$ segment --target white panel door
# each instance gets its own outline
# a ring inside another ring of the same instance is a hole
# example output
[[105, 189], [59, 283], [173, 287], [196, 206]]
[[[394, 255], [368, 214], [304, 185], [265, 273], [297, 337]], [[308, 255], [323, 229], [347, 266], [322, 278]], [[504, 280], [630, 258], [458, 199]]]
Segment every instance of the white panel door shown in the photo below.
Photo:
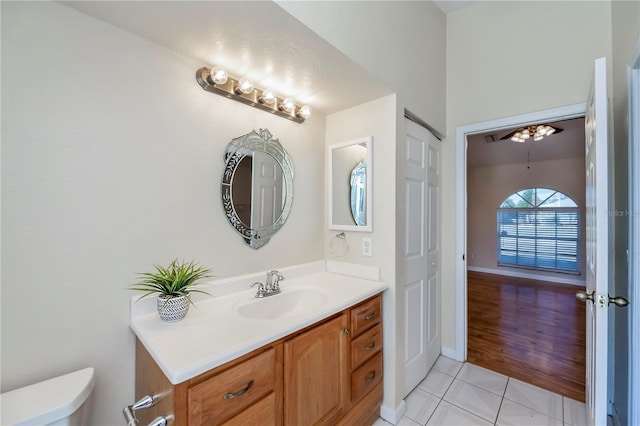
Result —
[[281, 168], [275, 158], [268, 154], [260, 151], [255, 151], [253, 156], [252, 171], [252, 193], [251, 214], [252, 212], [251, 225], [251, 229], [265, 229], [270, 227], [275, 223], [282, 211], [283, 193], [283, 173]]
[[609, 250], [609, 191], [608, 168], [608, 118], [606, 64], [605, 58], [598, 58], [595, 63], [594, 80], [587, 103], [587, 113], [585, 118], [586, 194], [586, 279], [587, 293], [593, 298], [586, 305], [586, 340], [587, 362], [586, 397], [589, 425], [607, 426], [608, 384], [608, 324]]
[[[424, 128], [405, 118], [406, 137], [405, 142], [405, 224], [404, 269], [403, 294], [405, 307], [404, 334], [405, 395], [409, 393], [427, 374], [440, 352], [439, 297], [440, 293], [439, 270], [440, 260], [439, 223], [440, 185], [439, 181], [440, 169], [440, 154], [439, 141]], [[433, 175], [433, 185], [428, 181]]]
[[427, 168], [427, 293], [428, 299], [427, 322], [427, 372], [437, 359], [441, 351], [440, 324], [440, 290], [441, 284], [440, 280], [441, 228], [440, 210], [441, 202], [441, 157], [442, 143], [428, 132]]

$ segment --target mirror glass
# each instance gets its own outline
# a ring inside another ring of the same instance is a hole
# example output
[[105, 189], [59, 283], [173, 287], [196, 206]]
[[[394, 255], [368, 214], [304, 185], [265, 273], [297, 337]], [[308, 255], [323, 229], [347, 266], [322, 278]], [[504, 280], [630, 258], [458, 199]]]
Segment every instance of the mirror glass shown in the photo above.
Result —
[[328, 186], [329, 190], [328, 204], [329, 208], [329, 229], [340, 230], [361, 231], [370, 232], [372, 228], [372, 136], [361, 139], [330, 145], [328, 150], [329, 178]]
[[263, 247], [285, 222], [289, 214], [293, 198], [293, 162], [278, 140], [274, 138], [266, 128], [233, 139], [229, 144], [226, 151], [226, 163], [221, 187], [223, 207], [227, 218], [236, 231], [240, 233], [247, 244], [254, 249]]

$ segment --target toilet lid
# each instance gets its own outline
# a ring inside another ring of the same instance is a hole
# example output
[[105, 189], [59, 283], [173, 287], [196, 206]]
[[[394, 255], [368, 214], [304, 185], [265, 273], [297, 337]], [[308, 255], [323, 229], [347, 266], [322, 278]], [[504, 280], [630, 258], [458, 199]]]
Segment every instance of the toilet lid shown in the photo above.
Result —
[[94, 368], [87, 368], [5, 393], [0, 395], [1, 417], [1, 425], [7, 425], [36, 424], [45, 425], [69, 416], [75, 412], [85, 401], [92, 391], [95, 383]]

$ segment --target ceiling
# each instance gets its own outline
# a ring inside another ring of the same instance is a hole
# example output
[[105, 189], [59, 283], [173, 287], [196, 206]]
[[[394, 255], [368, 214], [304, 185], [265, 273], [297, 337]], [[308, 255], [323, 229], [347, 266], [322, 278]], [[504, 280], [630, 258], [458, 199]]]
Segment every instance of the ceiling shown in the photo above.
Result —
[[[493, 166], [503, 164], [521, 163], [543, 161], [555, 159], [584, 158], [585, 154], [585, 145], [584, 117], [562, 121], [546, 122], [554, 127], [563, 129], [562, 133], [554, 134], [537, 142], [530, 139], [524, 143], [520, 143], [499, 139], [517, 129], [517, 127], [486, 132], [468, 136], [467, 163], [469, 167]], [[492, 143], [486, 139], [496, 139]]]
[[64, 5], [90, 16], [152, 41], [196, 60], [203, 66], [219, 65], [227, 69], [231, 76], [250, 78], [258, 88], [271, 88], [279, 97], [293, 97], [298, 103], [310, 105], [315, 114], [330, 114], [392, 93], [392, 91], [273, 2], [255, 1], [59, 1]]

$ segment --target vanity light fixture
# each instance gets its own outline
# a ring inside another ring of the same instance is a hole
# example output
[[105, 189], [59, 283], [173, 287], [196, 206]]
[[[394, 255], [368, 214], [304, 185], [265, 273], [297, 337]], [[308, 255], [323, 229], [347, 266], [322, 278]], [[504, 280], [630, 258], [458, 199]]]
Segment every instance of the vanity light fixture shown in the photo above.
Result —
[[235, 79], [229, 76], [223, 68], [216, 66], [211, 69], [204, 67], [199, 69], [196, 73], [196, 79], [199, 85], [205, 90], [241, 102], [245, 104], [296, 122], [301, 123], [311, 116], [311, 110], [309, 106], [305, 105], [298, 106], [292, 98], [279, 98], [269, 89], [262, 90], [255, 87], [251, 81], [245, 78]]

